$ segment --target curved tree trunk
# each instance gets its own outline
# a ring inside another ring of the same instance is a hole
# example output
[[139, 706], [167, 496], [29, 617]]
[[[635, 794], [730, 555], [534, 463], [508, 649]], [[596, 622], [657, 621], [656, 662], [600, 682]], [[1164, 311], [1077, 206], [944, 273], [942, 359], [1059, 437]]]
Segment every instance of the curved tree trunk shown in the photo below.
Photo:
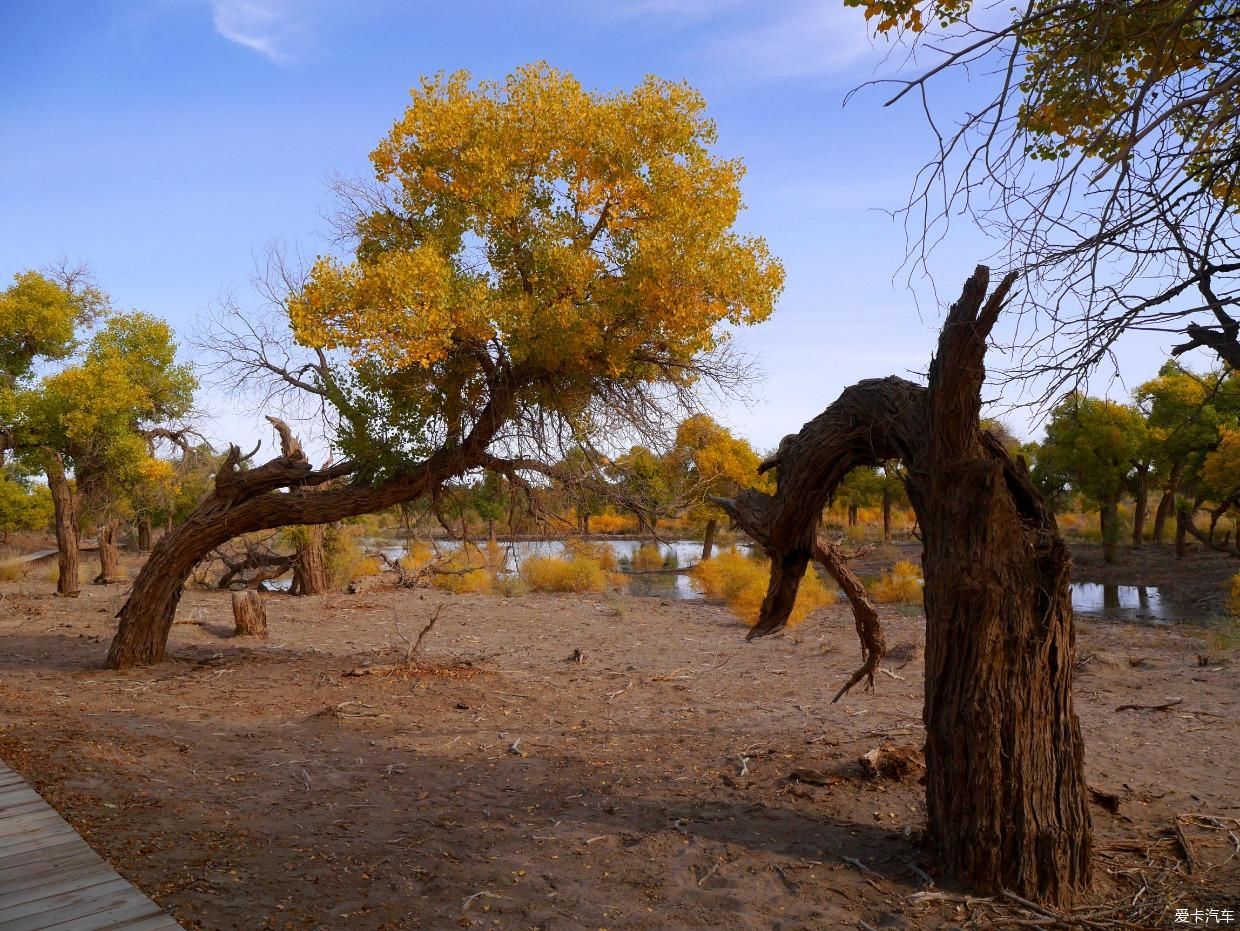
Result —
[[707, 523], [705, 528], [701, 560], [705, 561], [712, 558], [718, 522], [716, 518], [710, 518]]
[[1172, 467], [1166, 487], [1161, 498], [1156, 512], [1152, 534], [1152, 539], [1155, 544], [1160, 544], [1164, 543], [1166, 522], [1171, 515], [1174, 507], [1174, 502], [1183, 468], [1183, 463], [1176, 462]]
[[480, 414], [471, 433], [461, 444], [438, 451], [410, 471], [375, 486], [332, 484], [353, 472], [356, 466], [346, 462], [314, 472], [301, 451], [284, 446], [285, 454], [253, 469], [241, 470], [242, 454], [234, 445], [217, 473], [213, 490], [176, 529], [161, 538], [139, 573], [128, 599], [118, 613], [119, 625], [105, 664], [115, 669], [161, 662], [185, 581], [202, 558], [231, 539], [247, 533], [293, 525], [323, 524], [377, 511], [421, 497], [448, 479], [499, 462], [489, 455], [486, 448], [509, 415], [512, 402], [511, 390], [501, 385]]
[[120, 571], [119, 562], [119, 548], [117, 538], [117, 526], [115, 520], [100, 524], [97, 530], [100, 564], [100, 572], [93, 580], [92, 584], [111, 584], [123, 581]]
[[324, 594], [328, 589], [328, 584], [324, 545], [324, 527], [315, 525], [304, 527], [305, 539], [297, 545], [296, 561], [291, 593], [301, 595]]
[[53, 502], [55, 531], [58, 551], [58, 565], [57, 594], [76, 598], [80, 593], [78, 574], [80, 544], [76, 495], [66, 476], [62, 459], [54, 453], [47, 453], [46, 474]]
[[1053, 518], [1023, 466], [979, 426], [985, 342], [1014, 280], [1010, 275], [987, 301], [988, 270], [980, 266], [947, 316], [926, 388], [895, 377], [859, 382], [793, 437], [762, 468], [778, 467], [776, 495], [747, 490], [726, 508], [772, 558], [771, 581], [753, 637], [777, 630], [786, 622], [813, 548], [822, 507], [850, 469], [899, 459], [904, 463], [909, 496], [922, 531], [927, 625], [925, 720], [929, 838], [950, 871], [971, 888], [990, 893], [1005, 889], [1048, 903], [1067, 904], [1089, 883], [1091, 828], [1085, 797], [1082, 738], [1072, 704], [1071, 681], [1075, 648], [1069, 592], [1069, 558]]

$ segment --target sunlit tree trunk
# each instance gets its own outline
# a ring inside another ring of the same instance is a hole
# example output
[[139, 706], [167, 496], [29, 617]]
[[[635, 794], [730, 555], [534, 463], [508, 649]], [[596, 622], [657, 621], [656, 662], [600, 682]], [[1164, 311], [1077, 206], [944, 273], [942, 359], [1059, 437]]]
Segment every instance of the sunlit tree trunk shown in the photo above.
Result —
[[80, 542], [79, 538], [76, 494], [67, 478], [61, 458], [53, 453], [46, 453], [46, 475], [54, 506], [54, 521], [58, 552], [58, 566], [57, 593], [63, 596], [77, 597], [80, 592], [78, 576]]

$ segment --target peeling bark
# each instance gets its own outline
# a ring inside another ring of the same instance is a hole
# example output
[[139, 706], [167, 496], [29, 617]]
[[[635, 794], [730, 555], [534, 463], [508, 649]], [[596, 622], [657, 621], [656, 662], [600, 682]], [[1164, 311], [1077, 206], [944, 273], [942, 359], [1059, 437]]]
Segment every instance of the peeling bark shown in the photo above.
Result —
[[946, 319], [926, 388], [896, 377], [860, 381], [782, 446], [777, 458], [777, 492], [771, 497], [750, 488], [729, 504], [728, 511], [763, 546], [772, 561], [770, 584], [752, 637], [778, 630], [785, 624], [815, 545], [823, 505], [849, 470], [899, 459], [922, 536], [927, 626], [925, 720], [929, 838], [949, 870], [970, 888], [986, 892], [1008, 890], [1045, 902], [1066, 905], [1089, 884], [1091, 831], [1083, 774], [1083, 743], [1072, 703], [1071, 682], [1075, 648], [1069, 592], [1069, 558], [1053, 518], [1023, 467], [979, 423], [986, 340], [1015, 280], [1009, 275], [987, 300], [988, 270], [979, 266]]

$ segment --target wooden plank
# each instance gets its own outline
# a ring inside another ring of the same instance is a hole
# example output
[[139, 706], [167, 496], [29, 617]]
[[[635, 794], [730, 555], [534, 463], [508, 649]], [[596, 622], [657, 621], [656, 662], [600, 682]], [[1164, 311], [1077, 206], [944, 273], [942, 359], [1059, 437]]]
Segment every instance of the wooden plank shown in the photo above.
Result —
[[19, 867], [15, 867], [0, 874], [0, 896], [28, 887], [33, 886], [67, 876], [88, 876], [92, 873], [106, 873], [111, 871], [107, 864], [92, 851], [73, 853], [56, 857], [38, 859]]
[[120, 887], [114, 891], [100, 895], [82, 894], [78, 901], [68, 901], [64, 904], [49, 907], [52, 903], [43, 902], [30, 904], [34, 911], [24, 912], [25, 906], [15, 909], [12, 917], [4, 916], [0, 919], [0, 931], [44, 931], [76, 920], [91, 919], [94, 923], [82, 925], [91, 928], [106, 928], [122, 919], [142, 917], [159, 912], [159, 907], [121, 879]]
[[180, 931], [180, 926], [140, 891], [113, 870], [37, 793], [10, 769], [0, 764], [0, 931], [138, 931]]
[[100, 862], [104, 862], [97, 854], [82, 842], [76, 834], [63, 840], [31, 852], [25, 852], [6, 857], [0, 857], [0, 882], [6, 877], [28, 867], [34, 867], [43, 862], [61, 862], [68, 858], [90, 853]]
[[0, 917], [6, 919], [12, 915], [11, 909], [27, 903], [62, 898], [79, 890], [85, 891], [106, 884], [126, 881], [111, 870], [96, 868], [86, 873], [76, 870], [69, 870], [61, 874], [50, 873], [44, 877], [42, 883], [34, 884], [5, 895], [0, 895]]

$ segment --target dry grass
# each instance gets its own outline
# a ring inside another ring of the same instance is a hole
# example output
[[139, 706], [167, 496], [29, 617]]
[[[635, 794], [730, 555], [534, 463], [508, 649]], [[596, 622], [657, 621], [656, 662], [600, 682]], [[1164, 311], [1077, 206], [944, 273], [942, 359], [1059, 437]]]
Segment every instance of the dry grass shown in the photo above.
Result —
[[521, 563], [520, 574], [521, 578], [530, 590], [542, 592], [602, 592], [607, 590], [610, 579], [609, 574], [598, 561], [586, 556], [577, 555], [568, 558], [528, 557]]
[[[736, 550], [728, 550], [711, 559], [699, 562], [692, 572], [692, 578], [699, 589], [709, 598], [725, 601], [735, 614], [751, 626], [757, 621], [761, 605], [766, 593], [769, 577], [769, 562], [763, 558], [746, 556]], [[788, 622], [789, 626], [795, 626], [817, 609], [835, 603], [836, 597], [835, 590], [827, 586], [812, 565], [802, 580], [794, 608]]]
[[898, 561], [870, 587], [869, 593], [876, 602], [888, 604], [916, 604], [922, 601], [923, 589], [919, 566], [907, 561]]

